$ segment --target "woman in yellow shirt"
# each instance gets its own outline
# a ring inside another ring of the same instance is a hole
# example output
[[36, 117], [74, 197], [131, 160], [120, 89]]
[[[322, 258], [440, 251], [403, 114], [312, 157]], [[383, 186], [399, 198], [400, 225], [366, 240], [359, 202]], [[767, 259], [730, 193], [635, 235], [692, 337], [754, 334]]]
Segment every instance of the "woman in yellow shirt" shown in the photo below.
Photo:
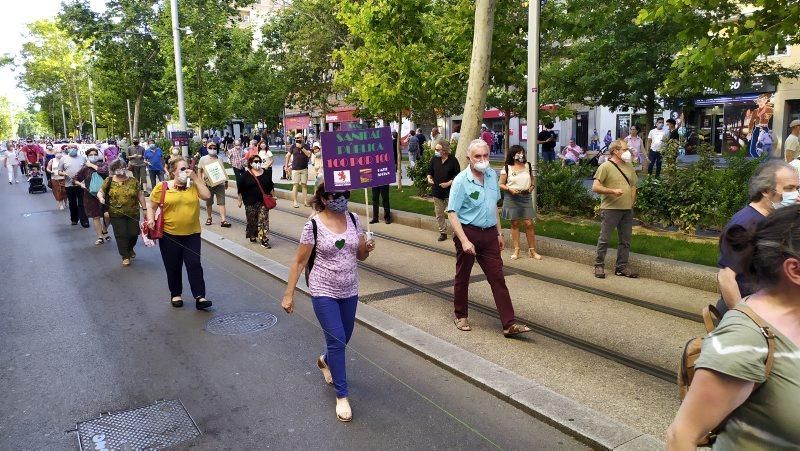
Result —
[[199, 210], [199, 200], [209, 199], [211, 194], [199, 175], [189, 168], [187, 161], [181, 157], [174, 157], [169, 161], [168, 166], [171, 180], [159, 184], [153, 187], [147, 211], [147, 218], [150, 228], [154, 227], [155, 210], [161, 201], [162, 192], [166, 188], [162, 213], [164, 220], [164, 236], [158, 242], [167, 275], [168, 284], [171, 295], [171, 303], [173, 307], [182, 307], [182, 267], [185, 263], [188, 278], [197, 309], [202, 311], [213, 304], [205, 298], [205, 285], [200, 253], [201, 249]]

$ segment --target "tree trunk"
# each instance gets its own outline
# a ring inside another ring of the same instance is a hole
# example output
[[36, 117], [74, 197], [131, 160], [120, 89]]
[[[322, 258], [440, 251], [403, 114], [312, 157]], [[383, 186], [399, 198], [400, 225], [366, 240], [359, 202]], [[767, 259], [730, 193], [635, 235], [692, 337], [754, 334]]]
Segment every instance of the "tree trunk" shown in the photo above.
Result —
[[479, 136], [480, 124], [483, 116], [488, 88], [488, 79], [490, 64], [496, 0], [476, 0], [475, 21], [470, 70], [466, 100], [462, 122], [460, 137], [456, 151], [456, 157], [463, 169], [468, 165], [467, 150], [470, 142]]
[[396, 154], [397, 160], [396, 171], [396, 178], [399, 192], [402, 192], [403, 188], [402, 183], [402, 153], [401, 149], [402, 127], [402, 112], [398, 112], [398, 128], [397, 139], [395, 145]]
[[146, 82], [143, 82], [136, 98], [134, 106], [132, 131], [134, 136], [139, 136], [139, 118], [141, 110], [141, 104], [146, 86]]

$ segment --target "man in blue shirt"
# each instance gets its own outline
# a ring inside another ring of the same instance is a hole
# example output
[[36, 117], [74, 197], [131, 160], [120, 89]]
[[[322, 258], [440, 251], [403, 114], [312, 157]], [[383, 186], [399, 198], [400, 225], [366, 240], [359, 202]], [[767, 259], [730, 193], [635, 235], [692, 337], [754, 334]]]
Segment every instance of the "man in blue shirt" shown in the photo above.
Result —
[[163, 183], [164, 179], [163, 152], [155, 143], [154, 139], [148, 139], [148, 146], [143, 155], [148, 172], [152, 190], [155, 186], [156, 180]]
[[481, 138], [471, 141], [468, 147], [469, 167], [458, 174], [452, 182], [447, 209], [449, 219], [454, 232], [454, 239], [457, 255], [454, 288], [455, 324], [458, 329], [464, 331], [471, 330], [468, 320], [468, 292], [471, 269], [476, 259], [484, 272], [491, 287], [502, 324], [504, 336], [509, 337], [531, 331], [529, 327], [515, 322], [514, 311], [509, 292], [504, 279], [501, 252], [504, 248], [504, 243], [497, 205], [500, 198], [500, 193], [497, 174], [489, 165], [489, 146]]

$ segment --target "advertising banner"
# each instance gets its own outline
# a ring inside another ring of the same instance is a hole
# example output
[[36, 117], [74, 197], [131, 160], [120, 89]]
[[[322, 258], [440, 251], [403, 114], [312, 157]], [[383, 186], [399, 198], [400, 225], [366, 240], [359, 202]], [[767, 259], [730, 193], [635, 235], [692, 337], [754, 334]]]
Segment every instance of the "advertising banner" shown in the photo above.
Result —
[[393, 156], [394, 148], [390, 127], [382, 127], [357, 130], [343, 130], [321, 133], [321, 139], [323, 170], [326, 190], [330, 192], [344, 191], [377, 186], [388, 185], [395, 182], [396, 168]]

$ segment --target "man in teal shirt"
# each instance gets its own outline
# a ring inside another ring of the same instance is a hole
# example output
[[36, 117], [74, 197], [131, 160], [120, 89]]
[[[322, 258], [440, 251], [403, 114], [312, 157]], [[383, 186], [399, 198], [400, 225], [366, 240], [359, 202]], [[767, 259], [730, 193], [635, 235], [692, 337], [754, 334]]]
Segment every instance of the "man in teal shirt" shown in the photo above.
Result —
[[471, 270], [476, 260], [484, 272], [491, 287], [503, 327], [503, 333], [507, 337], [531, 331], [529, 327], [515, 322], [514, 311], [509, 292], [504, 279], [501, 252], [504, 248], [504, 241], [497, 206], [500, 196], [498, 177], [495, 171], [489, 167], [489, 147], [481, 138], [471, 141], [468, 147], [469, 166], [455, 177], [451, 186], [447, 210], [449, 219], [454, 232], [454, 239], [457, 255], [454, 288], [455, 324], [458, 329], [464, 331], [471, 330], [468, 320], [468, 292]]

